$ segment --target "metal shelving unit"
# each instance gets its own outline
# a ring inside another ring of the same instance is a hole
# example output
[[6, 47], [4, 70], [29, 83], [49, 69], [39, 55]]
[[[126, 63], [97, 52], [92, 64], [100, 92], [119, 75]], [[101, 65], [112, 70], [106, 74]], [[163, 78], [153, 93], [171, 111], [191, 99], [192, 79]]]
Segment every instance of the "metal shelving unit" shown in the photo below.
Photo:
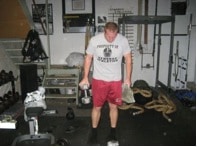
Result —
[[[175, 16], [138, 16], [132, 15], [134, 16], [124, 16], [121, 18], [119, 18], [118, 23], [120, 27], [121, 25], [122, 32], [124, 36], [125, 34], [125, 25], [128, 24], [154, 24], [159, 26], [158, 31], [158, 36], [157, 34], [158, 39], [158, 43], [157, 50], [158, 50], [157, 55], [157, 63], [156, 74], [156, 78], [155, 87], [161, 86], [162, 87], [169, 89], [171, 88], [171, 77], [173, 58], [173, 50], [174, 38], [175, 20]], [[168, 78], [167, 85], [166, 85], [160, 81], [159, 80], [159, 71], [160, 61], [159, 63], [160, 56], [161, 38], [162, 34], [161, 33], [162, 24], [164, 24], [165, 23], [171, 23], [170, 44], [170, 49], [168, 61], [169, 66], [168, 69]]]
[[46, 76], [45, 74], [45, 77], [43, 81], [43, 87], [45, 87], [46, 91], [45, 96], [46, 94], [46, 98], [55, 98], [72, 99], [76, 99], [76, 103], [78, 106], [78, 92], [79, 74], [79, 69], [77, 68], [72, 68], [56, 66], [54, 68], [54, 66], [49, 69]]

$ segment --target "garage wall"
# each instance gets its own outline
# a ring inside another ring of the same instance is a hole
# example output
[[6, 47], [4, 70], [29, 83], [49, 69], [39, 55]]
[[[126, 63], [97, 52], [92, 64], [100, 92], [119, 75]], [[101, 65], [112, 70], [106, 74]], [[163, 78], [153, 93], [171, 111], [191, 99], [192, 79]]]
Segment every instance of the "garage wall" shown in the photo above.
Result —
[[[50, 58], [51, 64], [66, 64], [65, 60], [68, 55], [72, 52], [79, 52], [84, 53], [85, 41], [85, 33], [63, 33], [62, 8], [62, 0], [48, 0], [48, 3], [52, 3], [53, 7], [53, 21], [54, 31], [53, 35], [49, 35], [49, 47], [47, 44], [47, 37], [43, 35], [40, 35], [43, 45], [47, 53], [49, 53], [48, 50], [50, 50]], [[137, 13], [137, 8], [138, 0], [120, 0], [103, 0], [95, 0], [96, 8], [96, 24], [98, 27], [98, 16], [108, 16], [110, 8], [122, 8], [131, 11], [135, 16]], [[132, 81], [134, 82], [135, 80], [142, 79], [146, 80], [149, 84], [153, 86], [155, 85], [156, 64], [156, 55], [155, 57], [155, 68], [141, 68], [141, 55], [136, 51], [135, 47], [132, 48], [134, 55], [134, 67]], [[193, 24], [195, 24], [195, 10], [195, 0], [188, 0], [189, 3], [186, 15], [176, 16], [176, 20], [175, 33], [179, 33], [182, 34], [187, 33], [187, 29], [189, 21], [190, 14], [193, 13]], [[163, 37], [161, 50], [162, 50], [161, 57], [163, 62], [160, 68], [161, 73], [160, 76], [160, 80], [166, 84], [167, 81], [169, 48], [169, 37]], [[189, 55], [188, 80], [191, 81], [195, 81], [195, 62], [196, 58], [195, 32], [195, 26], [192, 29], [192, 36], [190, 48]], [[171, 15], [171, 0], [158, 0], [158, 15]], [[187, 53], [187, 46], [188, 42], [187, 37], [175, 37], [174, 46], [174, 53], [176, 48], [176, 40], [180, 40], [180, 48], [181, 56], [186, 57]], [[152, 50], [153, 32], [153, 26], [148, 26], [149, 31], [148, 42], [150, 42], [148, 49]], [[149, 0], [149, 15], [154, 15], [155, 11], [155, 0]], [[166, 33], [170, 33], [169, 26], [170, 28], [170, 24], [166, 24], [162, 26], [162, 32]], [[145, 64], [152, 64], [152, 57], [150, 56], [144, 59]], [[26, 0], [28, 6], [31, 13], [32, 7], [31, 9], [32, 1]], [[175, 85], [173, 73], [172, 74], [172, 85]], [[35, 3], [45, 3], [45, 0], [40, 0]], [[134, 28], [134, 41], [136, 38], [136, 32]], [[157, 50], [155, 54], [157, 55]], [[174, 72], [174, 66], [173, 69]]]

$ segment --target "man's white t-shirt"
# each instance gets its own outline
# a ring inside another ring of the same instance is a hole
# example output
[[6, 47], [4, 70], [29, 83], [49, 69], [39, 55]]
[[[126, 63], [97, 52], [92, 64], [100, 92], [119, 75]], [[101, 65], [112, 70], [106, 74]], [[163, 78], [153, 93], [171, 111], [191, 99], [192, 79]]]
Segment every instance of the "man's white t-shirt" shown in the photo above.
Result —
[[121, 80], [121, 67], [122, 59], [123, 55], [130, 53], [131, 51], [128, 41], [125, 37], [118, 33], [115, 39], [112, 43], [109, 43], [105, 38], [104, 33], [101, 33], [95, 36], [90, 39], [88, 47], [86, 51], [87, 54], [89, 54], [93, 55], [93, 78], [98, 80], [109, 81], [117, 81]]

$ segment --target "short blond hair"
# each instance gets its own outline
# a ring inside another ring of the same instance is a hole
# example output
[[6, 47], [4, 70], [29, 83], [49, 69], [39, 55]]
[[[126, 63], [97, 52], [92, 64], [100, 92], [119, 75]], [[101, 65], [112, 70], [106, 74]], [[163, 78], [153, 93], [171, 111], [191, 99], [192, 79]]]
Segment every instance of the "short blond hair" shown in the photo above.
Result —
[[119, 28], [117, 24], [114, 22], [107, 22], [105, 25], [104, 29], [106, 30], [110, 30], [114, 32], [115, 31], [117, 31], [118, 33]]

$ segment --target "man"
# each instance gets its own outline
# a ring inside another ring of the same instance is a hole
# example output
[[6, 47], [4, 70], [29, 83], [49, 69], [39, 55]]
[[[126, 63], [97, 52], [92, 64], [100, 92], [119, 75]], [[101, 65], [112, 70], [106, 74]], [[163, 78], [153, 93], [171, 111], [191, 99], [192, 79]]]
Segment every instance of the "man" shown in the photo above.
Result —
[[88, 47], [86, 51], [86, 55], [84, 63], [84, 73], [83, 78], [79, 84], [81, 88], [84, 85], [90, 85], [88, 78], [89, 73], [91, 65], [93, 58], [93, 72], [92, 85], [93, 105], [91, 117], [92, 117], [92, 131], [91, 136], [89, 140], [89, 144], [93, 145], [97, 145], [97, 129], [99, 122], [101, 114], [101, 110], [103, 105], [107, 101], [109, 105], [109, 113], [111, 129], [108, 137], [108, 141], [112, 140], [117, 141], [116, 134], [116, 129], [118, 117], [118, 106], [122, 104], [122, 83], [121, 78], [122, 80], [121, 69], [122, 57], [126, 58], [125, 59], [126, 65], [126, 76], [124, 80], [124, 84], [131, 85], [132, 63], [132, 59], [131, 52], [128, 41], [125, 37], [118, 33], [118, 25], [113, 22], [107, 22], [104, 28], [104, 32], [92, 37], [89, 43]]

